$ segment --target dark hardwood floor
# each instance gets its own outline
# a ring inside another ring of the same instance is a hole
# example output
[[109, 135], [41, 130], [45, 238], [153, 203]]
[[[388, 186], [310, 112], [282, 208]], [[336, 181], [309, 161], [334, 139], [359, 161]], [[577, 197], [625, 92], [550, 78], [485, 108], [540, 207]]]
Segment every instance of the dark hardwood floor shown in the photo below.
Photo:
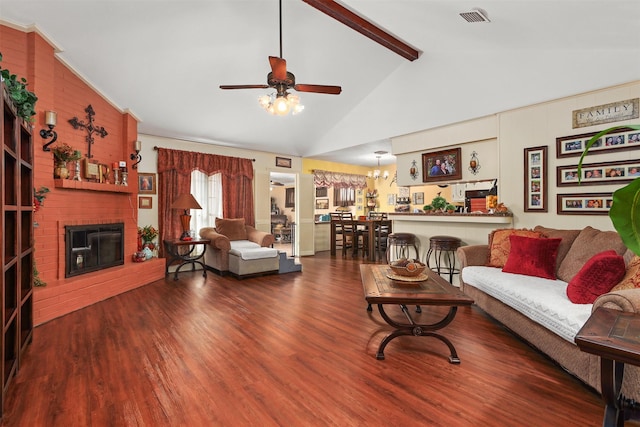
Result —
[[[302, 259], [303, 272], [241, 280], [209, 274], [206, 281], [200, 273], [181, 272], [178, 280], [160, 280], [37, 327], [24, 364], [7, 395], [3, 426], [460, 426], [601, 426], [603, 407], [599, 396], [474, 307], [461, 308], [454, 322], [442, 331], [455, 345], [462, 362], [459, 366], [448, 363], [448, 350], [442, 342], [428, 337], [399, 337], [385, 350], [386, 360], [375, 360], [376, 347], [389, 329], [377, 312], [367, 313], [359, 273], [359, 261], [323, 254]], [[432, 309], [423, 309], [422, 319], [433, 316]]]

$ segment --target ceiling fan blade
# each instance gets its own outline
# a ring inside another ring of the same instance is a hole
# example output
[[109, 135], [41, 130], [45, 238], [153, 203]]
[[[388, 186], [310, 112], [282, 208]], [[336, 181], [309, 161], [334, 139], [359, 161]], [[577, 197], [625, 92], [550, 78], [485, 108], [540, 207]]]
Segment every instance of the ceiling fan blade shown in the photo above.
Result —
[[296, 91], [305, 92], [312, 92], [317, 93], [332, 94], [337, 95], [341, 93], [341, 87], [339, 86], [317, 85], [307, 84], [297, 84], [293, 87]]
[[375, 24], [358, 15], [345, 7], [332, 0], [302, 0], [306, 3], [371, 39], [384, 46], [403, 57], [411, 61], [417, 60], [421, 52], [386, 31]]
[[260, 84], [257, 84], [253, 85], [219, 85], [220, 89], [266, 89], [270, 87], [268, 85]]
[[273, 79], [282, 81], [287, 79], [286, 60], [278, 57], [269, 56], [269, 61], [271, 66]]

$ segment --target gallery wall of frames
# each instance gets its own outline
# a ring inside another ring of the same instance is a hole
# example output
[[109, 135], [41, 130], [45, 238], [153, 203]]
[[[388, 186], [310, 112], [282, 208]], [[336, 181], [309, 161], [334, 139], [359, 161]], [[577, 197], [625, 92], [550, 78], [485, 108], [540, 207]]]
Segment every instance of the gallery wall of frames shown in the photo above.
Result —
[[[566, 189], [571, 192], [557, 194], [557, 213], [564, 215], [607, 215], [612, 202], [612, 192], [593, 192], [594, 186], [616, 184], [624, 184], [630, 182], [640, 175], [640, 159], [637, 155], [633, 156], [629, 153], [626, 160], [584, 162], [580, 171], [578, 171], [578, 161], [587, 143], [597, 132], [568, 136], [556, 138], [556, 159], [575, 158], [575, 162], [556, 166], [556, 184], [558, 188]], [[614, 133], [608, 134], [596, 141], [589, 150], [588, 160], [596, 160], [598, 154], [611, 153], [640, 148], [640, 131], [626, 128]]]

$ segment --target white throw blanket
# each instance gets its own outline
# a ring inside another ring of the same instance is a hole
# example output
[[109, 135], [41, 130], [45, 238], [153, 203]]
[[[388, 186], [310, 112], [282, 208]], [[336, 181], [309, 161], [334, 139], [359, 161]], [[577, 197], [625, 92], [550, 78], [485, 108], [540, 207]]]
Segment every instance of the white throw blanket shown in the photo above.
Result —
[[274, 258], [278, 256], [278, 250], [273, 248], [266, 247], [262, 247], [258, 244], [247, 240], [239, 240], [235, 241], [230, 241], [231, 248], [229, 253], [238, 256], [244, 260], [251, 260], [269, 258]]
[[560, 280], [551, 280], [542, 278], [502, 272], [500, 268], [480, 266], [471, 266], [463, 268], [462, 278], [464, 282], [480, 290], [513, 308], [530, 319], [552, 331], [569, 342], [574, 343], [574, 339], [577, 333], [591, 315], [592, 304], [575, 304], [570, 301], [566, 294], [567, 283]]

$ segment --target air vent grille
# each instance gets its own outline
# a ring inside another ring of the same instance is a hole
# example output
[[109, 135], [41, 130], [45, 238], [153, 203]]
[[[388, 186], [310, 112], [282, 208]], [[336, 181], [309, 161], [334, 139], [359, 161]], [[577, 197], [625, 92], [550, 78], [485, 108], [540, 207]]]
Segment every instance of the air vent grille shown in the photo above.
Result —
[[485, 11], [481, 9], [473, 9], [468, 12], [459, 13], [466, 21], [471, 23], [478, 22], [490, 22]]

